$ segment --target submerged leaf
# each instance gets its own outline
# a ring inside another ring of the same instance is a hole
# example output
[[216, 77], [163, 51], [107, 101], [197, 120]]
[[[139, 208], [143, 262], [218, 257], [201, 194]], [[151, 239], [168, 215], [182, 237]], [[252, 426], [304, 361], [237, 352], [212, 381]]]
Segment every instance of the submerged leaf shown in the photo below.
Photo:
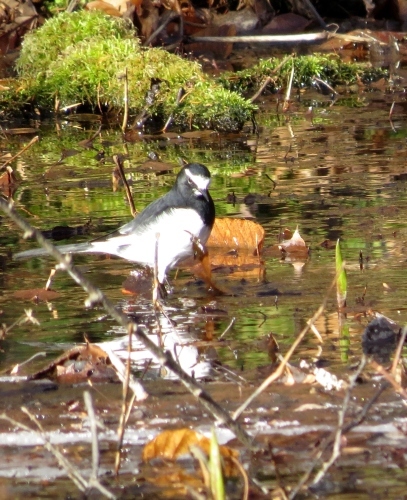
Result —
[[283, 241], [279, 246], [280, 250], [287, 253], [298, 254], [302, 256], [308, 256], [308, 248], [305, 242], [301, 236], [297, 227], [293, 235], [292, 235], [291, 239]]
[[67, 351], [53, 361], [46, 367], [30, 376], [29, 380], [36, 380], [46, 378], [56, 379], [59, 383], [78, 383], [90, 379], [93, 381], [118, 381], [117, 376], [115, 371], [111, 365], [108, 355], [103, 349], [94, 344], [87, 343], [84, 345], [75, 347]]

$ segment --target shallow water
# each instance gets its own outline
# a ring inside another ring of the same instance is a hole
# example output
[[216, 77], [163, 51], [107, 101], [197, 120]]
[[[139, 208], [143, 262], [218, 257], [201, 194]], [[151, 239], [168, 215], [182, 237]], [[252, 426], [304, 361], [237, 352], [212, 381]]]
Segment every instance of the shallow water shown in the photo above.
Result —
[[[175, 344], [191, 344], [202, 362], [215, 359], [221, 365], [236, 371], [236, 375], [253, 383], [263, 378], [270, 361], [266, 337], [272, 332], [283, 355], [325, 297], [335, 275], [335, 250], [322, 244], [340, 239], [348, 276], [347, 317], [344, 328], [339, 326], [335, 291], [330, 294], [326, 307], [316, 326], [325, 343], [309, 333], [291, 359], [294, 364], [303, 359], [323, 365], [339, 377], [346, 378], [361, 357], [361, 335], [370, 318], [365, 315], [371, 310], [389, 317], [402, 326], [406, 323], [405, 290], [406, 257], [404, 246], [407, 234], [405, 219], [407, 200], [405, 159], [407, 128], [405, 98], [398, 94], [392, 124], [387, 116], [394, 96], [373, 91], [351, 95], [332, 104], [327, 98], [310, 92], [297, 101], [287, 115], [275, 116], [275, 97], [264, 97], [258, 117], [259, 135], [254, 134], [249, 123], [241, 134], [228, 135], [206, 132], [144, 136], [134, 143], [124, 143], [119, 131], [105, 126], [90, 150], [79, 145], [98, 128], [98, 123], [61, 121], [41, 124], [37, 132], [41, 140], [11, 164], [20, 180], [13, 194], [17, 209], [36, 226], [46, 231], [60, 225], [81, 226], [91, 220], [90, 234], [68, 240], [81, 241], [100, 236], [131, 219], [123, 188], [112, 189], [113, 154], [127, 154], [126, 168], [138, 210], [169, 189], [174, 179], [179, 158], [205, 163], [214, 175], [211, 190], [218, 216], [251, 217], [265, 228], [266, 234], [261, 264], [253, 257], [247, 266], [219, 265], [212, 270], [215, 282], [229, 294], [215, 297], [188, 267], [171, 276], [172, 292], [166, 302], [168, 316], [177, 322]], [[53, 262], [48, 258], [12, 261], [11, 254], [35, 246], [35, 242], [23, 240], [17, 227], [3, 215], [0, 221], [0, 321], [9, 326], [30, 307], [41, 324], [15, 326], [1, 342], [0, 373], [38, 352], [47, 352], [47, 358], [38, 358], [22, 370], [31, 373], [86, 337], [92, 342], [113, 341], [125, 335], [100, 308], [84, 309], [85, 293], [61, 272], [54, 279], [52, 288], [60, 294], [53, 301], [34, 303], [20, 298], [19, 292], [44, 286]], [[156, 337], [156, 318], [151, 306], [149, 289], [141, 296], [128, 297], [121, 288], [133, 267], [128, 262], [96, 256], [77, 256], [74, 260], [114, 303], [136, 317]], [[294, 262], [280, 257], [273, 249], [285, 228], [294, 231], [297, 226], [310, 250], [309, 258]], [[247, 416], [247, 425], [254, 419], [252, 433], [269, 434], [274, 415], [269, 403], [262, 399], [253, 417]], [[161, 375], [154, 362], [145, 367], [150, 356], [141, 350], [135, 356], [134, 371], [156, 381]], [[390, 421], [406, 413], [397, 396], [389, 392], [387, 403], [396, 402], [396, 411], [387, 406], [379, 413]], [[17, 153], [30, 137], [16, 136], [1, 141], [3, 152]], [[366, 468], [361, 476], [363, 496], [375, 482], [378, 464], [383, 465], [383, 455], [376, 460], [371, 477]], [[309, 401], [309, 386], [296, 385], [289, 401]], [[165, 410], [156, 412], [163, 420], [180, 417], [159, 391]], [[348, 481], [345, 471], [343, 480], [336, 476], [332, 497], [341, 498], [347, 494], [340, 481]], [[343, 468], [355, 474], [364, 460], [352, 458]], [[323, 411], [328, 429], [335, 425], [336, 413]], [[406, 482], [397, 475], [388, 487], [396, 492]], [[165, 337], [173, 331], [167, 320], [159, 319]], [[360, 436], [379, 435], [381, 431], [363, 429]], [[261, 427], [260, 408], [265, 407], [265, 428]], [[308, 417], [297, 425], [307, 434]], [[325, 396], [340, 405], [343, 395]], [[234, 317], [235, 321], [220, 342], [217, 341]], [[274, 478], [274, 472], [264, 470], [257, 475]], [[164, 166], [148, 159], [155, 152]], [[314, 107], [312, 121], [306, 111], [311, 103]], [[274, 391], [283, 393], [289, 389], [280, 386]], [[194, 405], [194, 414], [200, 415], [199, 405]], [[3, 408], [11, 407], [3, 397]], [[69, 154], [59, 163], [63, 151]], [[361, 270], [360, 251], [365, 262]], [[290, 419], [287, 411], [280, 419]], [[319, 414], [309, 420], [322, 420]], [[18, 464], [12, 469], [18, 477]], [[357, 395], [362, 402], [368, 395]], [[397, 442], [404, 448], [400, 434]], [[290, 429], [296, 427], [291, 418]], [[393, 461], [389, 467], [398, 469]]]

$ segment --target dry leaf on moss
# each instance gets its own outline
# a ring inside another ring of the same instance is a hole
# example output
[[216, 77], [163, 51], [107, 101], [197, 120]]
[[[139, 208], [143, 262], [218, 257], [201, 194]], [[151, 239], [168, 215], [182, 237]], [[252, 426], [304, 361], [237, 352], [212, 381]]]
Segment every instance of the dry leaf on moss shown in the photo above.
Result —
[[108, 15], [115, 17], [120, 17], [123, 15], [110, 3], [106, 2], [102, 0], [97, 0], [90, 2], [86, 5], [86, 9], [89, 10], [96, 10], [101, 11]]
[[257, 254], [260, 252], [263, 246], [265, 233], [264, 228], [259, 224], [251, 220], [228, 218], [216, 218], [210, 237], [207, 243], [208, 247], [219, 247], [231, 249], [245, 249]]

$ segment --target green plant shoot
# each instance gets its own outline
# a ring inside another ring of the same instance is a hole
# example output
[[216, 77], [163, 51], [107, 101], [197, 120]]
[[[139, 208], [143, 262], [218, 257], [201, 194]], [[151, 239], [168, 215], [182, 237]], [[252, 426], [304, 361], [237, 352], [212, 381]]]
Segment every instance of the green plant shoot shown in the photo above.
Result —
[[336, 259], [336, 278], [337, 298], [338, 308], [340, 309], [346, 306], [347, 288], [347, 276], [340, 246], [340, 242], [338, 238], [337, 242], [335, 255]]

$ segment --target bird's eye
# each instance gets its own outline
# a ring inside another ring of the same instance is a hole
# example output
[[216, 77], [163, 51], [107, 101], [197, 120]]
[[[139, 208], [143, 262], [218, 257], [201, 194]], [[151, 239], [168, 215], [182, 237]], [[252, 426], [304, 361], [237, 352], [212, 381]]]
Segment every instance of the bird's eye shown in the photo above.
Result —
[[192, 179], [188, 179], [188, 183], [189, 185], [193, 185], [193, 183]]

